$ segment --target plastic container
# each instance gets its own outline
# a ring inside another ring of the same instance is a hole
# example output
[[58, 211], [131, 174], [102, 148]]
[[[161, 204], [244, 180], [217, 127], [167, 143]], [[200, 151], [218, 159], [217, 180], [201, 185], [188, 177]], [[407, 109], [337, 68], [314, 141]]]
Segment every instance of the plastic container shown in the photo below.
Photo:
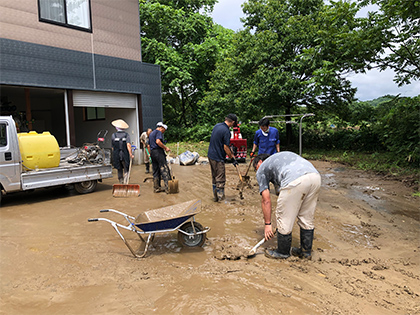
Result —
[[35, 131], [31, 131], [27, 133], [18, 133], [19, 147], [23, 164], [26, 168], [33, 169], [47, 168], [51, 168], [59, 166], [60, 160], [60, 151], [58, 143], [54, 136], [53, 136], [48, 132], [44, 132], [39, 134]]

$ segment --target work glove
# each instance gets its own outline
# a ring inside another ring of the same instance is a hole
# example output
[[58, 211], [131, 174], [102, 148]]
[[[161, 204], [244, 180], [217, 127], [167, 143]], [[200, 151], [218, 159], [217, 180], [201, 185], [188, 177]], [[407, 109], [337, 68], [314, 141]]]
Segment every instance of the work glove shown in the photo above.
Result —
[[233, 159], [233, 160], [232, 164], [236, 167], [238, 164], [237, 160], [234, 158]]
[[255, 153], [253, 152], [250, 153], [250, 158], [253, 158], [255, 155]]

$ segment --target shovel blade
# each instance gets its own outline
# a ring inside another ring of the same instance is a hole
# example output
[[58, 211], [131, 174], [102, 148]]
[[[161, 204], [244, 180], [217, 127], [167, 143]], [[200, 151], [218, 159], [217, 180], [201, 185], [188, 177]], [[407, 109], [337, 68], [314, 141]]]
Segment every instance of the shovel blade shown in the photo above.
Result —
[[140, 186], [137, 184], [114, 184], [112, 194], [113, 192], [113, 197], [138, 197], [140, 194]]
[[168, 183], [169, 194], [179, 193], [179, 191], [178, 180], [176, 179], [171, 179], [173, 180], [169, 180]]

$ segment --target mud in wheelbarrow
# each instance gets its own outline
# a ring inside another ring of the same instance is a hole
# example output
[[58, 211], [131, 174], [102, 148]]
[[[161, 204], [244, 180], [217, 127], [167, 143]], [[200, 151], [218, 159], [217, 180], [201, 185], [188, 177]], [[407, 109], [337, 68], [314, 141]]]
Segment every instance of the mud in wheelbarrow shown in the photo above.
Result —
[[[123, 216], [129, 224], [124, 225], [105, 218], [96, 218], [88, 219], [89, 222], [100, 221], [105, 221], [110, 223], [135, 258], [142, 258], [146, 256], [150, 244], [153, 240], [156, 233], [165, 233], [174, 231], [178, 231], [178, 240], [183, 246], [190, 247], [198, 247], [204, 245], [206, 238], [206, 233], [211, 229], [208, 227], [204, 227], [199, 223], [195, 221], [195, 215], [201, 211], [201, 200], [193, 200], [183, 203], [144, 212], [135, 217], [113, 209], [108, 209], [100, 210], [101, 213], [112, 212]], [[136, 253], [121, 233], [120, 229], [128, 230], [137, 234], [142, 242], [146, 243], [142, 253]], [[147, 239], [143, 239], [143, 235], [147, 235]]]

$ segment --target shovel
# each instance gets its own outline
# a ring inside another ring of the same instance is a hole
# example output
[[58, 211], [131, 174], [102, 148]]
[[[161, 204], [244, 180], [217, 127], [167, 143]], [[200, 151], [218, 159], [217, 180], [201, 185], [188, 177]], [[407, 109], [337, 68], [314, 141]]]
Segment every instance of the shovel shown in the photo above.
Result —
[[122, 184], [114, 184], [112, 194], [113, 192], [113, 197], [138, 197], [140, 194], [140, 186], [137, 184], [129, 184], [128, 185], [132, 166], [132, 160], [130, 157], [130, 161], [129, 170], [124, 182], [126, 183]]
[[149, 163], [152, 164], [152, 162], [150, 154], [146, 146], [145, 149], [149, 158]]
[[240, 199], [244, 199], [243, 196], [243, 189], [245, 184], [243, 180], [242, 176], [239, 170], [239, 166], [237, 165], [235, 165], [235, 167], [237, 171], [238, 175], [240, 179]]
[[[249, 251], [247, 256], [248, 258], [251, 257], [255, 256], [256, 252], [256, 251], [260, 246], [266, 242], [265, 237], [261, 240]], [[278, 232], [276, 231], [275, 230], [274, 235]]]
[[250, 177], [251, 176], [247, 175], [249, 171], [254, 158], [251, 158], [250, 162], [246, 171], [245, 175], [242, 176], [244, 186], [246, 184], [248, 184], [249, 186]]
[[178, 179], [174, 179], [176, 178], [173, 176], [172, 170], [168, 163], [167, 164], [168, 171], [170, 179], [169, 181], [168, 179], [168, 186], [169, 192], [167, 193], [172, 194], [179, 193]]

